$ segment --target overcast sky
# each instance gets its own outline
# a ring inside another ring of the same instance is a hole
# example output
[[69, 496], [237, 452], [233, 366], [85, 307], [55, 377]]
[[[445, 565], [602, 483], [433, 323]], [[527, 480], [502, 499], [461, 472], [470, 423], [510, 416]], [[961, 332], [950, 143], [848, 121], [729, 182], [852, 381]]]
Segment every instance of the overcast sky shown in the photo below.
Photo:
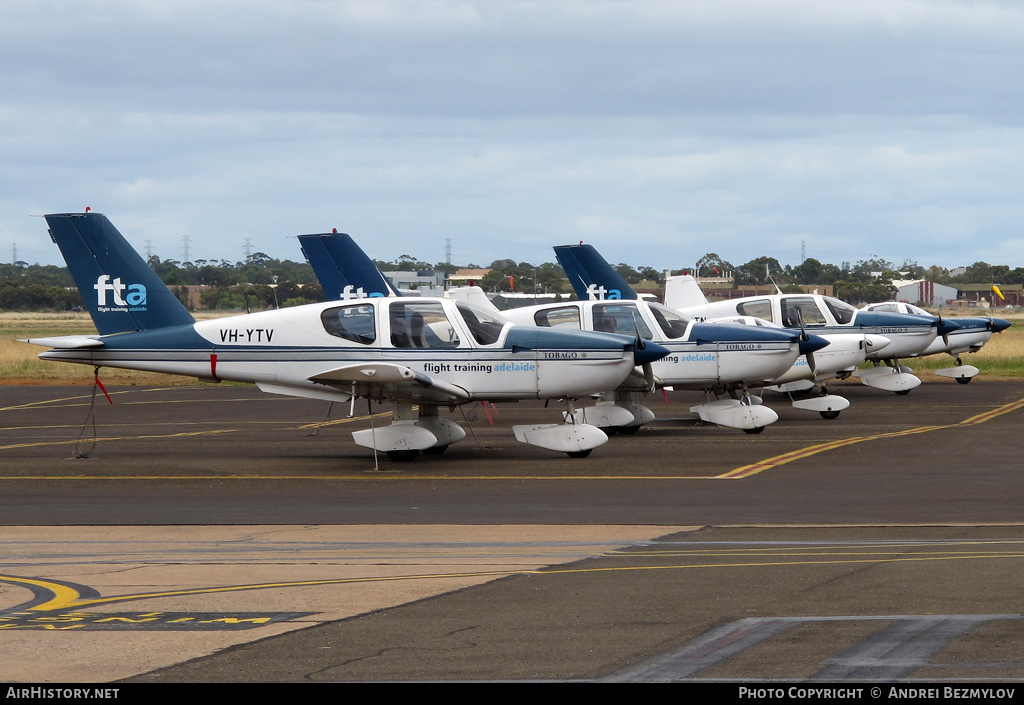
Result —
[[836, 264], [872, 258], [954, 267], [980, 261], [1024, 267], [1024, 4], [1016, 0], [699, 0], [459, 1], [5, 0], [0, 15], [0, 259], [45, 263], [62, 263], [38, 214], [92, 210], [104, 213], [138, 249], [180, 261], [189, 235], [191, 258], [239, 261], [246, 241], [274, 258], [302, 259], [295, 234], [337, 230], [351, 234], [372, 257], [389, 261], [406, 254], [432, 262], [444, 261], [449, 238], [453, 263], [485, 265], [500, 257], [536, 263], [554, 260], [551, 246], [584, 240], [614, 262], [678, 269], [713, 251], [737, 266], [763, 254], [796, 266], [802, 254]]

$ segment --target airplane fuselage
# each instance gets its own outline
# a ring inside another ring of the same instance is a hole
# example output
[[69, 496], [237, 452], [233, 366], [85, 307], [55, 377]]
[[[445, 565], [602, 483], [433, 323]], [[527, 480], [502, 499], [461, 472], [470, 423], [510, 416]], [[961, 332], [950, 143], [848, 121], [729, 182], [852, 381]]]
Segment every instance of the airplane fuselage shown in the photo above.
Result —
[[668, 309], [642, 301], [606, 301], [588, 300], [527, 307], [504, 312], [505, 316], [517, 324], [591, 331], [639, 332], [642, 338], [656, 342], [669, 350], [669, 355], [651, 364], [655, 375], [664, 386], [701, 389], [728, 384], [745, 383], [756, 385], [773, 379], [790, 369], [800, 355], [799, 344], [792, 333], [775, 329], [754, 328], [735, 324], [705, 324], [685, 319]]
[[866, 359], [871, 360], [900, 358], [919, 354], [932, 344], [937, 334], [935, 318], [924, 318], [902, 314], [858, 311], [849, 305], [830, 297], [812, 294], [752, 296], [681, 309], [682, 314], [702, 318], [713, 318], [738, 315], [755, 316], [788, 328], [802, 328], [809, 333], [828, 336], [839, 335], [877, 335], [888, 339], [889, 343], [879, 351], [867, 351]]
[[482, 315], [470, 322], [455, 302], [441, 299], [418, 299], [412, 302], [389, 299], [365, 299], [352, 302], [330, 302], [203, 321], [188, 325], [96, 337], [102, 346], [50, 350], [39, 355], [45, 359], [250, 383], [326, 393], [345, 393], [349, 385], [388, 384], [387, 380], [370, 376], [353, 381], [323, 377], [329, 371], [367, 363], [380, 363], [409, 368], [417, 376], [419, 384], [406, 385], [412, 400], [445, 404], [480, 399], [496, 401], [529, 398], [585, 397], [615, 388], [636, 366], [632, 352], [624, 350], [633, 341], [620, 335], [568, 336], [552, 331], [523, 330], [501, 321], [481, 326]]

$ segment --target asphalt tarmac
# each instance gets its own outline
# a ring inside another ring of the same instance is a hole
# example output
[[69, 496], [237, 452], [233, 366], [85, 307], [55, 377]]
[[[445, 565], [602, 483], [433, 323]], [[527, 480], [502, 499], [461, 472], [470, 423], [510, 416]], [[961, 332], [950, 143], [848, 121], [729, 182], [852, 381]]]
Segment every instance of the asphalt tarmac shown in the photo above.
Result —
[[109, 389], [114, 404], [79, 387], [1, 387], [0, 397], [0, 537], [6, 550], [0, 585], [0, 678], [12, 682], [574, 680], [600, 681], [771, 680], [1018, 680], [1024, 673], [1024, 624], [1019, 596], [1024, 577], [1024, 483], [1019, 480], [1024, 383], [976, 380], [970, 384], [928, 383], [902, 398], [850, 383], [835, 385], [853, 404], [834, 421], [791, 408], [780, 398], [765, 397], [782, 418], [757, 436], [696, 423], [688, 408], [698, 397], [680, 392], [646, 399], [659, 419], [633, 436], [617, 436], [582, 460], [516, 443], [510, 425], [557, 420], [560, 409], [531, 403], [463, 408], [448, 416], [473, 432], [444, 454], [399, 464], [354, 445], [347, 432], [370, 426], [363, 401], [349, 420], [347, 407], [267, 395], [242, 386]]

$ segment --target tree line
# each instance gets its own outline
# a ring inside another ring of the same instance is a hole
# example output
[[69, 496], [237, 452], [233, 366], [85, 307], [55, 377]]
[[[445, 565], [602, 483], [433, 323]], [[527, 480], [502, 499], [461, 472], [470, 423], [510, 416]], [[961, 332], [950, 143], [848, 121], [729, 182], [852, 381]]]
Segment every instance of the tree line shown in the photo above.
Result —
[[[670, 271], [671, 275], [686, 273], [704, 277], [731, 275], [735, 287], [775, 285], [793, 291], [799, 285], [831, 285], [836, 296], [853, 304], [891, 299], [894, 279], [925, 279], [953, 286], [960, 284], [1024, 284], [1024, 268], [977, 262], [956, 274], [937, 266], [925, 268], [910, 260], [898, 265], [879, 258], [835, 265], [808, 258], [798, 266], [782, 265], [773, 257], [759, 257], [737, 267], [714, 253], [707, 253], [692, 267]], [[204, 286], [198, 300], [201, 308], [256, 310], [324, 301], [324, 294], [309, 263], [275, 259], [259, 251], [238, 262], [200, 260], [182, 262], [151, 257], [148, 265], [189, 306], [188, 286]], [[0, 264], [0, 310], [44, 310], [67, 311], [85, 306], [66, 267], [20, 263]], [[477, 283], [488, 292], [556, 293], [571, 297], [572, 289], [559, 264], [548, 262], [539, 265], [507, 259], [497, 260], [486, 267], [425, 262], [407, 254], [392, 261], [375, 261], [381, 271], [438, 270], [450, 273], [462, 268], [492, 270]], [[613, 267], [629, 283], [640, 288], [655, 288], [663, 278], [663, 271], [647, 266], [635, 267], [621, 262]]]

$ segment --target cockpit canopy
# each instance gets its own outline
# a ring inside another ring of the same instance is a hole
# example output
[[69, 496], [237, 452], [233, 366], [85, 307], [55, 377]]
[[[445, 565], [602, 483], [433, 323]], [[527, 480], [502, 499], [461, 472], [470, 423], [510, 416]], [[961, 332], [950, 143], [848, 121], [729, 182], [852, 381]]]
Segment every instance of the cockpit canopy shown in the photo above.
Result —
[[[398, 348], [452, 349], [461, 346], [459, 330], [468, 331], [477, 344], [486, 346], [498, 343], [509, 322], [501, 316], [461, 302], [454, 304], [457, 315], [446, 309], [447, 304], [436, 300], [410, 300], [353, 303], [330, 307], [323, 310], [320, 317], [325, 330], [330, 335], [364, 345], [370, 345], [378, 340], [377, 305], [381, 307], [379, 315], [387, 317], [390, 346]], [[452, 323], [453, 318], [460, 318], [464, 328]]]

